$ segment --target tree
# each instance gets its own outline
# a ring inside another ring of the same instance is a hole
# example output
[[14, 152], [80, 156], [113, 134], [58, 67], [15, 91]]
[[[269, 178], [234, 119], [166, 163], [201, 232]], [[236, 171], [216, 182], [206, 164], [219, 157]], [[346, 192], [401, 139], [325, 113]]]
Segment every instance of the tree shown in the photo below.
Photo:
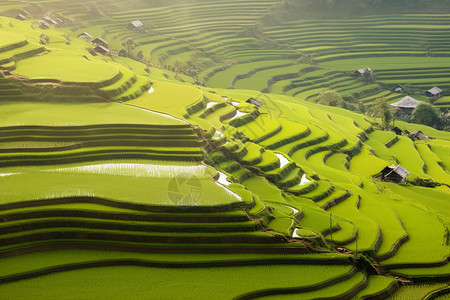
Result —
[[138, 58], [142, 60], [144, 59], [144, 55], [142, 50], [141, 50], [137, 53], [136, 57], [137, 55], [137, 59]]
[[382, 120], [383, 127], [386, 128], [386, 129], [390, 127], [390, 123], [395, 121], [394, 120], [393, 112], [396, 109], [389, 105], [389, 104], [385, 98], [379, 98], [375, 100], [375, 103], [372, 108], [371, 115], [374, 117], [380, 117]]
[[373, 71], [369, 68], [366, 67], [361, 75], [361, 80], [365, 81], [363, 82], [371, 83], [375, 82], [375, 77]]
[[198, 84], [200, 83], [198, 79], [199, 73], [200, 73], [200, 69], [194, 65], [192, 64], [190, 64], [185, 68], [183, 73], [188, 76], [192, 78], [194, 78], [196, 84]]
[[184, 64], [177, 59], [173, 64], [173, 69], [175, 73], [175, 78], [177, 78], [179, 74], [183, 72], [184, 66], [185, 68]]
[[327, 91], [323, 91], [316, 99], [316, 102], [320, 104], [331, 106], [341, 106], [343, 102], [343, 100], [339, 93], [333, 90], [325, 90]]
[[136, 47], [140, 45], [131, 38], [128, 38], [122, 42], [122, 46], [127, 50], [127, 56], [130, 57], [131, 53], [131, 51]]
[[427, 103], [420, 103], [413, 111], [411, 116], [413, 121], [422, 124], [430, 126], [437, 127], [441, 126], [443, 123], [443, 119], [438, 109]]

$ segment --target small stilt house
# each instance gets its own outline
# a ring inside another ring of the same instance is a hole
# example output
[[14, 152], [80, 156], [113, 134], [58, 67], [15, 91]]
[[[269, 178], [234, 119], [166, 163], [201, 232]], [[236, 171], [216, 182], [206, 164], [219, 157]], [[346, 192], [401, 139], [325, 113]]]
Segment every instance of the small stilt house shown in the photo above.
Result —
[[248, 98], [250, 99], [246, 100], [246, 103], [254, 104], [255, 106], [260, 107], [265, 104], [264, 103], [264, 102], [261, 101], [254, 98]]
[[91, 41], [91, 44], [95, 46], [102, 46], [107, 49], [109, 48], [107, 42], [101, 38], [97, 38], [99, 37], [95, 38], [95, 39]]
[[24, 21], [28, 19], [24, 14], [20, 13], [14, 18], [18, 20]]
[[90, 34], [86, 32], [83, 32], [76, 37], [80, 38], [89, 40], [93, 38]]
[[50, 24], [47, 21], [43, 20], [38, 20], [36, 21], [35, 21], [39, 26], [42, 29], [48, 29], [50, 28]]
[[438, 98], [440, 97], [443, 90], [436, 86], [434, 86], [434, 87], [428, 90], [425, 94], [429, 97]]
[[392, 165], [390, 165], [381, 170], [381, 180], [385, 182], [387, 182], [400, 183], [405, 182], [406, 178], [410, 173], [403, 167], [400, 165], [396, 166]]
[[421, 140], [425, 140], [430, 138], [431, 137], [425, 134], [419, 130], [416, 130], [411, 133], [411, 137], [415, 138], [413, 139]]
[[400, 101], [390, 104], [393, 107], [400, 109], [403, 113], [407, 114], [411, 114], [414, 109], [420, 104], [420, 101], [417, 100], [409, 96], [405, 96], [405, 97], [400, 100]]
[[368, 67], [360, 69], [359, 69], [355, 71], [355, 74], [361, 76], [363, 76], [366, 72], [373, 73], [372, 69]]
[[396, 126], [397, 127], [392, 128], [391, 131], [398, 135], [402, 135], [403, 134], [403, 130]]
[[133, 20], [135, 21], [130, 21], [129, 25], [128, 26], [129, 29], [132, 30], [139, 30], [143, 28], [143, 23], [139, 20]]
[[404, 92], [405, 89], [404, 88], [402, 85], [397, 85], [391, 90], [394, 92], [400, 93]]
[[97, 45], [94, 49], [95, 52], [101, 54], [101, 55], [105, 55], [109, 53], [110, 51], [109, 49], [101, 45]]

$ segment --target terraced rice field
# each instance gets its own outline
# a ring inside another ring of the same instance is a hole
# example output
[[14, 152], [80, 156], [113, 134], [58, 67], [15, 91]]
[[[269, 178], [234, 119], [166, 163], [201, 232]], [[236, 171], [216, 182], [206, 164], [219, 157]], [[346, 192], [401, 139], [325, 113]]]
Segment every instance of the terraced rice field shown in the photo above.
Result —
[[[434, 138], [421, 141], [379, 130], [374, 119], [364, 114], [313, 103], [318, 93], [331, 88], [339, 92], [346, 102], [370, 104], [381, 95], [391, 101], [403, 96], [390, 91], [391, 86], [400, 83], [418, 91], [437, 84], [445, 89], [449, 86], [447, 73], [449, 20], [447, 15], [409, 15], [374, 16], [340, 20], [300, 20], [273, 24], [266, 19], [283, 6], [279, 0], [202, 1], [144, 6], [140, 1], [95, 3], [90, 11], [78, 1], [36, 1], [44, 11], [52, 6], [52, 14], [76, 18], [75, 22], [43, 30], [35, 23], [0, 16], [0, 295], [8, 298], [183, 299], [252, 299], [256, 298], [291, 299], [357, 299], [378, 298], [409, 299], [445, 289], [450, 275], [448, 232], [450, 221], [450, 134], [422, 125], [395, 121], [400, 129], [420, 130]], [[391, 164], [403, 165], [410, 173], [400, 184], [379, 181], [380, 170]], [[84, 31], [108, 41], [112, 55], [95, 55], [89, 42], [76, 37]], [[369, 84], [350, 73], [365, 66], [374, 69], [377, 81]], [[128, 58], [116, 56], [124, 39], [130, 37], [139, 43]], [[8, 17], [17, 14], [21, 6], [0, 0], [0, 11]], [[197, 68], [189, 77], [175, 68], [177, 61]], [[127, 29], [128, 21], [140, 19], [146, 26], [140, 30]], [[245, 102], [251, 97], [262, 102], [257, 105]], [[435, 104], [446, 106], [444, 96]], [[40, 14], [24, 4], [35, 17]], [[142, 58], [134, 57], [142, 50]]]

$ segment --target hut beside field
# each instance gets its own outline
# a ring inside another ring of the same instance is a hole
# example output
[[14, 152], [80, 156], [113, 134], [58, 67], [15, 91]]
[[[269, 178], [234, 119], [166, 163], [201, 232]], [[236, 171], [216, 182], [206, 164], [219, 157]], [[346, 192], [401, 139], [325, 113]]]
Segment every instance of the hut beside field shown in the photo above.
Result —
[[397, 85], [391, 90], [394, 92], [401, 93], [405, 91], [405, 88], [401, 85]]
[[410, 173], [405, 168], [400, 165], [396, 166], [394, 165], [390, 165], [381, 170], [381, 177], [380, 179], [385, 182], [387, 182], [400, 183], [405, 182], [406, 178]]
[[419, 130], [416, 130], [414, 131], [409, 135], [413, 138], [419, 140], [425, 140], [430, 138], [431, 137], [425, 134]]
[[366, 72], [373, 73], [372, 69], [368, 67], [360, 69], [359, 69], [355, 71], [355, 74], [361, 76], [363, 76]]
[[109, 49], [108, 44], [106, 41], [101, 38], [97, 38], [99, 37], [95, 38], [95, 39], [91, 41], [91, 44], [95, 46], [102, 46], [107, 49]]
[[77, 36], [79, 38], [86, 39], [88, 40], [93, 38], [89, 33], [85, 32], [82, 33]]
[[419, 105], [420, 101], [417, 100], [409, 96], [405, 96], [405, 97], [400, 100], [400, 101], [390, 104], [391, 106], [399, 109], [405, 114], [411, 114], [414, 109]]
[[48, 24], [53, 25], [58, 25], [58, 22], [56, 20], [49, 16], [45, 16], [41, 19], [47, 22]]
[[39, 26], [42, 29], [48, 29], [50, 28], [50, 24], [47, 21], [43, 20], [38, 20], [36, 21], [35, 21]]
[[429, 97], [438, 98], [440, 97], [443, 90], [436, 86], [434, 86], [434, 87], [428, 90], [425, 94]]
[[24, 21], [28, 19], [24, 14], [20, 13], [14, 18], [18, 20]]
[[250, 99], [246, 100], [246, 103], [254, 104], [255, 106], [260, 107], [265, 104], [264, 103], [264, 102], [261, 101], [254, 98], [248, 98]]
[[109, 49], [101, 45], [97, 45], [94, 49], [95, 52], [102, 55], [107, 55], [110, 51]]
[[403, 134], [403, 130], [396, 126], [397, 127], [394, 127], [390, 130], [393, 132], [397, 135], [401, 135]]
[[129, 25], [128, 23], [128, 28], [131, 30], [139, 30], [143, 28], [143, 23], [139, 20], [133, 20], [135, 21], [130, 21]]

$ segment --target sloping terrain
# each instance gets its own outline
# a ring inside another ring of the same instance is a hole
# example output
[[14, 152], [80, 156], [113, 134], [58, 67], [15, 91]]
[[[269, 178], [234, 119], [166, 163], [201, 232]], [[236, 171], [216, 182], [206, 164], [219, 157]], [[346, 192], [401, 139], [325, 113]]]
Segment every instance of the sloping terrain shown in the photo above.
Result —
[[[8, 298], [122, 298], [250, 299], [264, 297], [302, 299], [385, 299], [399, 288], [398, 297], [443, 292], [450, 277], [449, 248], [450, 202], [450, 133], [423, 126], [398, 122], [400, 129], [421, 130], [434, 139], [416, 140], [378, 129], [376, 121], [365, 115], [307, 101], [327, 87], [335, 89], [350, 101], [362, 100], [370, 103], [379, 93], [396, 100], [380, 81], [369, 85], [346, 72], [364, 66], [358, 53], [392, 53], [392, 57], [411, 55], [409, 46], [383, 45], [358, 48], [360, 35], [369, 39], [368, 32], [384, 35], [382, 24], [395, 17], [365, 18], [343, 22], [323, 21], [319, 27], [314, 21], [297, 22], [250, 30], [264, 16], [277, 9], [280, 1], [206, 1], [124, 11], [120, 2], [100, 3], [89, 8], [77, 2], [55, 1], [55, 13], [79, 20], [60, 28], [41, 29], [36, 23], [1, 17], [0, 142], [0, 294]], [[145, 52], [142, 62], [123, 57], [94, 54], [90, 43], [76, 37], [84, 31], [103, 36], [117, 51], [124, 37], [132, 37], [141, 44], [133, 50]], [[196, 78], [155, 67], [156, 63], [168, 67], [173, 59], [197, 63], [208, 86], [192, 85]], [[383, 182], [376, 178], [384, 167], [398, 163], [410, 172], [403, 184]], [[437, 67], [426, 69], [445, 82], [445, 71], [437, 66], [446, 60], [445, 44], [435, 57], [427, 57], [422, 48], [417, 51], [417, 59], [433, 60]], [[346, 40], [334, 41], [332, 49], [320, 41], [306, 45], [307, 35], [318, 36], [323, 32], [340, 31]], [[133, 18], [152, 25], [144, 31], [131, 31], [125, 26]], [[397, 67], [373, 69], [388, 85]], [[37, 17], [46, 7], [44, 2], [39, 7], [22, 5]], [[20, 6], [8, 8], [8, 1], [2, 3], [6, 15], [20, 12]], [[441, 17], [439, 34], [445, 37], [447, 17]], [[423, 16], [423, 25], [416, 28], [428, 29], [428, 19]], [[251, 97], [262, 102], [257, 105], [245, 102]], [[355, 21], [361, 33], [350, 32]], [[400, 29], [395, 21], [385, 26]], [[344, 50], [351, 58], [338, 57]], [[375, 59], [380, 66], [390, 63]], [[429, 37], [425, 29], [422, 38]]]

